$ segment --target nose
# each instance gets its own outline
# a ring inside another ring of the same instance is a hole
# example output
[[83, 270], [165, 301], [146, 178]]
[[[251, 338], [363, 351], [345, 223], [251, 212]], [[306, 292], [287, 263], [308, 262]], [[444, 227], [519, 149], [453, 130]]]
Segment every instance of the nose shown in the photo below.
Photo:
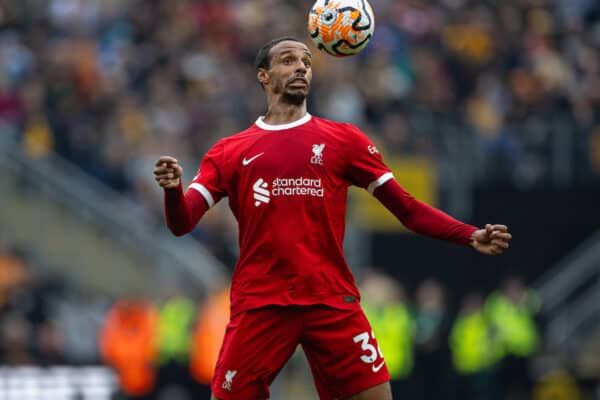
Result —
[[302, 72], [300, 73], [305, 74], [307, 70], [306, 67], [306, 66], [302, 60], [301, 60], [297, 63], [296, 72]]

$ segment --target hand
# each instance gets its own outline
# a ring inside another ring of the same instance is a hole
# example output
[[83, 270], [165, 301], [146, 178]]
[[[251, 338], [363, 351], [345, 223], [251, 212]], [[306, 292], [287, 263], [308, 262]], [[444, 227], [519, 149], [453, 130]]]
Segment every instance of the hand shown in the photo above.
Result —
[[168, 156], [161, 156], [156, 163], [154, 171], [155, 179], [161, 188], [170, 189], [178, 187], [181, 183], [181, 178], [183, 174], [183, 170], [175, 158]]
[[479, 252], [488, 255], [497, 255], [502, 253], [509, 248], [509, 242], [512, 238], [512, 235], [508, 231], [507, 225], [496, 225], [486, 224], [484, 229], [478, 229], [472, 233], [470, 244], [473, 248]]

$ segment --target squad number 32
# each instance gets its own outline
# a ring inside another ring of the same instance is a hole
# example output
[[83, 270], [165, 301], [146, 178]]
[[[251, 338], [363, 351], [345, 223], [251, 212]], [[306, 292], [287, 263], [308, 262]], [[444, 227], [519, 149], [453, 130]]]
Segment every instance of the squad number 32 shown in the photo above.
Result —
[[[365, 353], [360, 356], [360, 360], [367, 364], [371, 364], [372, 370], [375, 373], [379, 371], [383, 366], [385, 362], [383, 359], [383, 355], [379, 346], [377, 348], [368, 341], [376, 339], [373, 331], [370, 336], [368, 332], [363, 332], [353, 337], [354, 343], [360, 344], [361, 348]], [[379, 357], [381, 360], [378, 364], [377, 362]]]

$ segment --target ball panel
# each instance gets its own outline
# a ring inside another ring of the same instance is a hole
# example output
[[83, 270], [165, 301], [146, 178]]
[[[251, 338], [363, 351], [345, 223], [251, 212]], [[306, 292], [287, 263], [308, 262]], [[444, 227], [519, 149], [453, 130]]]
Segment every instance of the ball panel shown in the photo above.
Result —
[[356, 54], [366, 47], [372, 36], [374, 28], [374, 20], [373, 11], [369, 3], [365, 0], [340, 0], [336, 1], [324, 0], [317, 0], [309, 12], [308, 29], [311, 37], [319, 49], [326, 51], [328, 54], [339, 57], [343, 57]]

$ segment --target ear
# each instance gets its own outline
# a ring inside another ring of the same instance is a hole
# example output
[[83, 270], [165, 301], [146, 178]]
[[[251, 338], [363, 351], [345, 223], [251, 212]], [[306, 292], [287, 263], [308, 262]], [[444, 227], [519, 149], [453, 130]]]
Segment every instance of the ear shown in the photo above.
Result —
[[257, 78], [259, 82], [263, 85], [267, 84], [269, 81], [269, 76], [268, 71], [263, 68], [259, 68], [257, 72]]

